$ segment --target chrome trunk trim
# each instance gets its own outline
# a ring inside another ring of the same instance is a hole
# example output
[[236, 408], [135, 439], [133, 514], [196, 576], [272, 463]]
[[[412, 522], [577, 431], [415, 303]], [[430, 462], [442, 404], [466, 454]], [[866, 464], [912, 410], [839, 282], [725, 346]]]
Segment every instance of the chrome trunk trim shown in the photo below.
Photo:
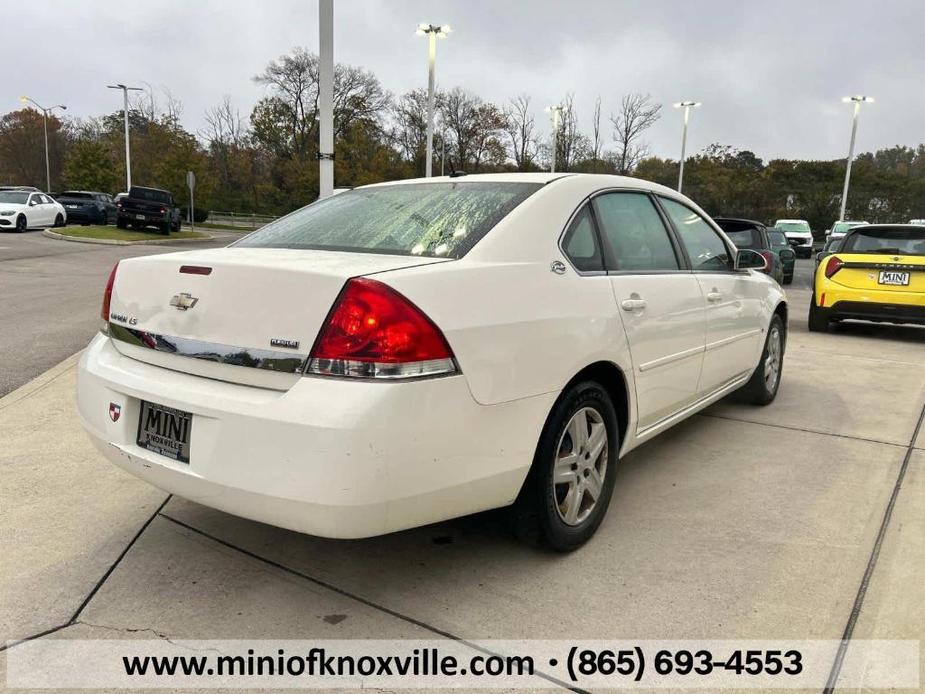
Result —
[[290, 374], [302, 374], [307, 366], [308, 356], [296, 353], [248, 348], [156, 334], [109, 322], [109, 335], [112, 339], [143, 348], [184, 357], [243, 367], [262, 369]]

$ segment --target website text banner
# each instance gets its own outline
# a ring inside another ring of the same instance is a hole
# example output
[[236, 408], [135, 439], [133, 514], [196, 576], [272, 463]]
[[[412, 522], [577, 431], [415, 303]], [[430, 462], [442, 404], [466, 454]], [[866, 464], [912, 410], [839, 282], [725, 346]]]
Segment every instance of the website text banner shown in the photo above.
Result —
[[[561, 685], [580, 688], [639, 689], [821, 689], [827, 684], [841, 641], [718, 640], [712, 641], [641, 641], [489, 640], [468, 642], [445, 640], [318, 640], [253, 641], [233, 640], [73, 640], [46, 638], [12, 645], [7, 651], [7, 686], [11, 688], [319, 688], [374, 688], [397, 689], [478, 688], [535, 689]], [[838, 677], [838, 688], [918, 689], [920, 673], [920, 642], [908, 640], [857, 640], [849, 643]]]

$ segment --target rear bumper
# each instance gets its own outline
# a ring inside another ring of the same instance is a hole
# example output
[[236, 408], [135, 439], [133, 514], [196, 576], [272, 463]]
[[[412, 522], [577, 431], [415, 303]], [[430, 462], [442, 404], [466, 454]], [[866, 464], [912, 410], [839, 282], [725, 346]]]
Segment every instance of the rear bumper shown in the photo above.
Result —
[[68, 221], [76, 222], [80, 222], [84, 221], [93, 222], [99, 221], [106, 218], [106, 214], [95, 209], [73, 209], [65, 208], [66, 210]]
[[925, 325], [925, 306], [896, 303], [881, 303], [846, 301], [838, 301], [828, 309], [829, 317], [833, 319], [849, 319]]
[[[301, 532], [332, 538], [369, 537], [513, 503], [529, 468], [541, 428], [556, 396], [549, 394], [488, 407], [475, 403], [462, 376], [404, 383], [376, 383], [305, 377], [285, 393], [226, 383], [156, 367], [121, 355], [105, 336], [96, 337], [81, 358], [78, 375], [78, 409], [84, 425], [100, 452], [114, 464], [162, 489], [219, 510]], [[136, 439], [141, 399], [193, 413], [189, 464], [179, 463], [137, 446]], [[121, 406], [121, 417], [114, 423], [109, 416], [110, 402]]]

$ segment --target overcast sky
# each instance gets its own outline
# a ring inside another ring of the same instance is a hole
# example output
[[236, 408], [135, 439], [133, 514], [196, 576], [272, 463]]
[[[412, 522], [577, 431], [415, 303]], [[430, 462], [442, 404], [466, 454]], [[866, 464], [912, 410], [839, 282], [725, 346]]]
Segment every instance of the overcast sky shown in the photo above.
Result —
[[[833, 158], [845, 156], [850, 128], [850, 107], [839, 100], [846, 94], [874, 95], [877, 102], [863, 109], [857, 143], [860, 151], [925, 141], [925, 0], [574, 0], [570, 2], [549, 0], [335, 0], [335, 60], [371, 69], [394, 94], [426, 85], [425, 40], [412, 33], [419, 22], [450, 23], [454, 33], [438, 45], [437, 82], [442, 89], [460, 85], [500, 104], [519, 92], [531, 95], [542, 130], [550, 130], [542, 107], [573, 91], [583, 129], [589, 130], [593, 103], [600, 94], [604, 115], [615, 109], [624, 92], [647, 92], [666, 107], [648, 138], [655, 155], [678, 157], [681, 117], [669, 104], [685, 98], [704, 102], [691, 120], [690, 152], [716, 141], [756, 152], [760, 157]], [[46, 0], [19, 4], [5, 15], [2, 113], [19, 107], [18, 96], [25, 93], [44, 105], [65, 103], [77, 118], [98, 115], [121, 108], [119, 94], [104, 87], [118, 81], [167, 89], [183, 103], [183, 124], [195, 133], [202, 127], [203, 111], [229, 94], [244, 116], [263, 92], [251, 79], [268, 61], [299, 45], [318, 51], [317, 0]]]

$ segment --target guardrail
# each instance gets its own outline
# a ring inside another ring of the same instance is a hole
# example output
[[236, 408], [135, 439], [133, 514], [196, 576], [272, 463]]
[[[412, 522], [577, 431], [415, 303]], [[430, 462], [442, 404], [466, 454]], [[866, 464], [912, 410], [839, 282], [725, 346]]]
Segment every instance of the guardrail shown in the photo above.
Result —
[[255, 229], [279, 218], [276, 216], [253, 213], [231, 212], [209, 210], [207, 221], [208, 224], [213, 224]]

